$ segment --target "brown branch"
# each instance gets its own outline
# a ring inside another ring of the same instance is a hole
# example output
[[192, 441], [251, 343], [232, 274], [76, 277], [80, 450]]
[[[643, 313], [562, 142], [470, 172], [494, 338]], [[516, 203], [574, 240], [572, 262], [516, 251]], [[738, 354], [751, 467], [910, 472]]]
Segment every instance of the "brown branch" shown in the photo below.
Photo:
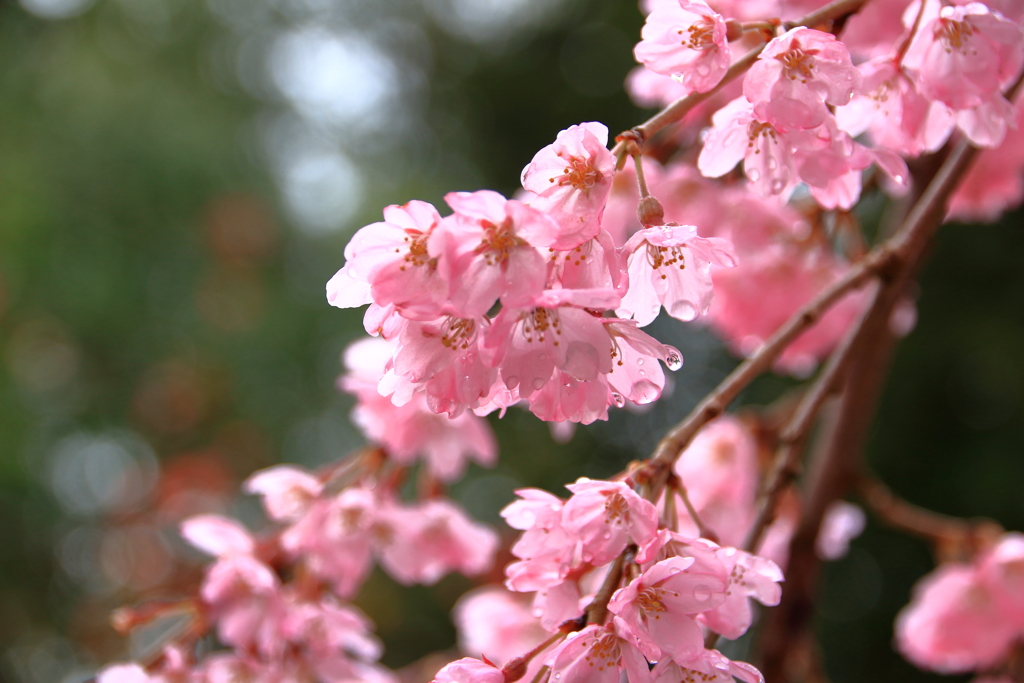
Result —
[[631, 544], [618, 556], [609, 569], [601, 586], [594, 598], [587, 607], [584, 613], [587, 623], [600, 625], [605, 622], [608, 612], [607, 606], [612, 596], [617, 589], [622, 578], [625, 565], [627, 561], [627, 555], [630, 562], [637, 549], [636, 546]]
[[768, 527], [774, 520], [777, 508], [784, 492], [800, 473], [799, 462], [803, 447], [820, 409], [828, 398], [838, 389], [850, 360], [861, 330], [879, 297], [881, 289], [875, 286], [859, 319], [846, 334], [811, 387], [805, 393], [792, 417], [783, 428], [780, 435], [780, 444], [770, 476], [760, 496], [757, 517], [749, 532], [743, 547], [750, 552], [756, 552]]

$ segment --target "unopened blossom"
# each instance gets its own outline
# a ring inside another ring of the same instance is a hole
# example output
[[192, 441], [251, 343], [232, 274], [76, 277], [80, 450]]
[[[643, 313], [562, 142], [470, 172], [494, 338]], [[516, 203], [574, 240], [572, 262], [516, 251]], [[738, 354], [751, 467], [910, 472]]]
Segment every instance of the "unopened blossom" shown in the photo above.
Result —
[[316, 477], [297, 467], [286, 465], [280, 465], [262, 470], [249, 477], [242, 486], [246, 493], [262, 495], [263, 504], [269, 518], [275, 521], [296, 521], [306, 512], [323, 489], [323, 485]]
[[696, 615], [719, 606], [725, 601], [726, 580], [722, 573], [694, 571], [695, 558], [672, 557], [655, 564], [614, 594], [608, 606], [609, 610], [623, 620], [647, 657], [653, 661], [665, 655], [677, 662], [687, 662], [703, 649], [703, 631], [695, 619]]
[[713, 295], [710, 271], [712, 265], [728, 267], [736, 265], [731, 244], [722, 238], [700, 238], [694, 226], [661, 225], [647, 227], [633, 235], [622, 249], [628, 256], [627, 266], [630, 282], [630, 288], [617, 311], [618, 315], [635, 319], [642, 326], [652, 323], [663, 305], [670, 316], [686, 321], [707, 313]]
[[343, 308], [354, 307], [373, 302], [383, 306], [393, 305], [406, 316], [416, 318], [437, 316], [448, 294], [449, 282], [438, 272], [436, 248], [431, 254], [430, 242], [435, 229], [441, 222], [441, 217], [431, 203], [412, 201], [403, 206], [392, 205], [384, 209], [384, 221], [364, 227], [355, 234], [345, 248], [346, 264], [327, 284], [327, 298], [332, 305]]
[[448, 664], [435, 675], [432, 683], [505, 683], [504, 675], [501, 670], [488, 663], [473, 658], [467, 657]]
[[943, 102], [954, 110], [964, 110], [974, 108], [1001, 97], [1001, 88], [1016, 76], [1024, 62], [1024, 36], [1019, 25], [977, 1], [963, 6], [947, 6], [941, 8], [936, 16], [922, 25], [907, 50], [902, 62], [903, 67], [914, 73], [918, 88], [924, 96]]
[[608, 563], [617, 557], [631, 540], [638, 544], [644, 544], [654, 537], [657, 527], [657, 512], [652, 504], [638, 495], [624, 483], [593, 480], [582, 478], [566, 487], [574, 493], [562, 509], [564, 528], [582, 542], [582, 559], [596, 565]]
[[552, 672], [552, 678], [560, 683], [618, 683], [623, 672], [631, 683], [650, 683], [650, 674], [647, 662], [623, 623], [618, 619], [613, 619], [607, 626], [591, 625], [571, 635], [553, 651], [546, 661]]
[[848, 104], [860, 86], [861, 75], [853, 65], [846, 47], [831, 34], [799, 26], [771, 41], [748, 72], [744, 81], [744, 95], [753, 106], [759, 120], [781, 131], [808, 130], [822, 125], [829, 116], [827, 105], [840, 106]]
[[561, 228], [553, 219], [540, 211], [516, 200], [508, 200], [497, 192], [482, 190], [475, 192], [453, 192], [446, 195], [446, 201], [455, 213], [439, 228], [435, 243], [440, 255], [439, 272], [450, 284], [449, 313], [466, 318], [475, 318], [488, 312], [499, 298], [505, 306], [519, 306], [543, 290], [546, 276], [546, 262], [538, 247], [548, 248], [557, 243], [561, 236]]
[[680, 2], [659, 4], [648, 16], [641, 33], [643, 40], [633, 49], [636, 59], [654, 72], [671, 76], [683, 84], [687, 92], [709, 92], [721, 81], [729, 67], [731, 59], [728, 43], [725, 19], [701, 1], [693, 2], [678, 0]]
[[571, 249], [596, 236], [600, 229], [600, 221], [615, 172], [615, 159], [607, 148], [609, 130], [602, 123], [586, 122], [566, 128], [558, 134], [554, 143], [540, 150], [522, 172], [521, 180], [524, 188], [536, 195], [527, 202], [555, 220], [561, 228], [561, 232], [553, 242], [546, 245], [560, 250]]

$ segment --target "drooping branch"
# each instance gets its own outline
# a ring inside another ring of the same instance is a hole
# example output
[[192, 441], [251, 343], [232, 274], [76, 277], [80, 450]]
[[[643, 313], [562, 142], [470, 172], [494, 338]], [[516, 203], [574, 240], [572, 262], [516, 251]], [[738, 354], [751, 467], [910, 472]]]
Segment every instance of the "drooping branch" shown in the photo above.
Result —
[[[619, 136], [642, 144], [664, 128], [679, 121], [699, 104], [710, 98], [739, 76], [745, 73], [756, 61], [766, 45], [761, 45], [754, 48], [731, 64], [725, 75], [716, 87], [705, 93], [692, 93], [674, 101], [643, 123]], [[859, 10], [869, 0], [835, 0], [827, 5], [794, 21], [783, 23], [787, 29], [802, 26], [816, 26], [845, 17]], [[611, 151], [617, 158], [621, 158], [625, 152], [625, 142], [619, 141]]]

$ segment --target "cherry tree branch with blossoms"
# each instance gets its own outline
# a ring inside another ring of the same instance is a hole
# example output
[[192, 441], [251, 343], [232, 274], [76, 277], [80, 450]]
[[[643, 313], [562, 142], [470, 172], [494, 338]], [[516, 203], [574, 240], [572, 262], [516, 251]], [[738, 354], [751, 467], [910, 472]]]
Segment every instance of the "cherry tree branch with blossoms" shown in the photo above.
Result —
[[[1024, 56], [1023, 8], [941, 0], [731, 1], [645, 0], [646, 22], [634, 54], [642, 65], [627, 85], [636, 99], [664, 107], [648, 121], [620, 135], [610, 151], [606, 126], [588, 121], [564, 129], [525, 166], [516, 198], [488, 190], [447, 193], [448, 215], [423, 200], [386, 207], [381, 221], [358, 230], [345, 250], [346, 263], [327, 285], [327, 301], [340, 309], [364, 306], [367, 337], [346, 350], [340, 388], [358, 400], [352, 419], [375, 445], [317, 473], [284, 464], [252, 475], [243, 489], [260, 497], [273, 528], [256, 535], [224, 516], [187, 519], [180, 533], [213, 559], [196, 594], [183, 602], [124, 609], [116, 618], [123, 631], [177, 611], [190, 619], [153, 660], [107, 666], [98, 683], [270, 681], [396, 681], [377, 661], [382, 650], [367, 618], [350, 604], [376, 563], [401, 584], [432, 584], [451, 571], [478, 577], [489, 569], [502, 542], [493, 530], [472, 520], [445, 492], [471, 461], [493, 466], [498, 447], [484, 415], [520, 407], [557, 426], [606, 420], [610, 409], [657, 401], [683, 355], [642, 330], [663, 311], [684, 323], [702, 319], [745, 359], [658, 443], [652, 455], [605, 481], [579, 478], [566, 499], [536, 488], [522, 488], [501, 515], [518, 536], [503, 586], [480, 586], [455, 608], [465, 653], [436, 672], [434, 683], [617, 683], [623, 674], [633, 683], [786, 681], [806, 642], [819, 560], [841, 556], [864, 514], [843, 500], [861, 475], [861, 453], [896, 337], [912, 328], [907, 289], [945, 218], [1018, 202], [1024, 192], [981, 193], [971, 175], [1006, 163], [994, 155], [1022, 118], [1015, 103]], [[1024, 621], [999, 609], [997, 597], [1024, 588], [1014, 582], [1024, 540], [1008, 533], [924, 588], [897, 625], [900, 650], [920, 666], [949, 671], [1009, 671]], [[763, 416], [725, 412], [751, 382], [770, 369], [806, 378], [824, 364], [772, 442], [758, 439]], [[920, 192], [899, 228], [867, 250], [854, 211], [863, 193], [896, 199]], [[756, 603], [771, 607], [759, 627], [760, 667], [727, 658], [715, 645], [741, 637], [756, 623]], [[999, 629], [950, 653], [947, 630], [963, 614]], [[824, 421], [802, 492], [793, 488], [812, 430]], [[993, 597], [982, 606], [941, 602], [971, 592]], [[197, 642], [212, 634], [223, 648], [200, 657]], [[874, 489], [867, 495], [874, 508], [901, 509]], [[776, 452], [769, 470], [762, 473], [757, 454], [765, 446]], [[825, 404], [837, 394], [834, 420], [819, 420]], [[913, 176], [905, 159], [929, 158]], [[660, 160], [647, 148], [659, 132]]]

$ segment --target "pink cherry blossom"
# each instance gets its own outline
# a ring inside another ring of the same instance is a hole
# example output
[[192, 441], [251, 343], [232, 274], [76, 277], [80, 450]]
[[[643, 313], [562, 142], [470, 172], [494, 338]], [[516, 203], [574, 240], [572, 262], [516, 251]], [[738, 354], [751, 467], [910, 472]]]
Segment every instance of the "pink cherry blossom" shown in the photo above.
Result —
[[587, 122], [572, 126], [560, 132], [552, 144], [540, 150], [522, 172], [522, 187], [536, 195], [527, 203], [554, 219], [562, 229], [557, 239], [547, 246], [562, 250], [574, 248], [596, 236], [600, 229], [600, 221], [615, 171], [615, 160], [607, 149], [608, 129], [601, 123]]
[[613, 361], [611, 370], [607, 376], [609, 386], [620, 396], [638, 405], [644, 405], [659, 399], [665, 384], [665, 376], [659, 361], [663, 362], [673, 371], [682, 367], [682, 355], [673, 347], [659, 343], [654, 338], [639, 330], [637, 321], [602, 318], [603, 322], [611, 340]]
[[433, 584], [449, 572], [456, 571], [467, 576], [477, 576], [491, 567], [498, 544], [498, 537], [489, 527], [473, 521], [450, 500], [432, 499], [395, 512], [390, 525], [390, 533], [380, 541], [379, 557], [382, 565], [393, 578], [404, 584]]
[[1016, 127], [1008, 131], [1001, 145], [996, 149], [982, 150], [951, 197], [948, 214], [949, 218], [967, 222], [994, 222], [1006, 211], [1018, 206], [1024, 198], [1024, 107], [1017, 105], [1015, 115]]
[[657, 527], [657, 511], [651, 503], [643, 499], [622, 482], [597, 481], [582, 478], [567, 487], [574, 494], [563, 507], [563, 524], [566, 530], [577, 536], [582, 543], [582, 559], [596, 565], [606, 564], [616, 558], [631, 540], [638, 544], [644, 544], [654, 537]]
[[625, 626], [616, 618], [608, 626], [590, 625], [572, 635], [554, 650], [546, 661], [551, 668], [553, 679], [561, 683], [618, 683], [623, 672], [630, 683], [650, 683], [650, 676], [648, 664], [637, 647], [634, 638], [624, 636]]
[[890, 54], [864, 63], [859, 66], [863, 79], [862, 91], [848, 105], [837, 109], [836, 116], [838, 125], [853, 137], [869, 131], [875, 144], [908, 156], [915, 156], [936, 151], [946, 142], [955, 125], [955, 117], [945, 104], [923, 97], [906, 75], [896, 64]]
[[[753, 435], [740, 419], [730, 414], [724, 414], [701, 429], [676, 462], [674, 469], [686, 488], [690, 501], [704, 521], [726, 545], [742, 545], [755, 513], [754, 507], [759, 485], [757, 444]], [[682, 505], [680, 511], [680, 530], [692, 536], [698, 535], [698, 530]]]
[[783, 132], [812, 129], [822, 125], [829, 116], [827, 105], [840, 106], [848, 104], [860, 85], [861, 75], [853, 65], [846, 47], [831, 34], [807, 28], [798, 27], [771, 41], [748, 72], [744, 81], [744, 94], [753, 107], [759, 120]]
[[531, 608], [527, 596], [510, 592], [498, 586], [484, 586], [470, 591], [462, 596], [453, 608], [453, 619], [458, 629], [460, 650], [467, 654], [481, 654], [494, 662], [504, 662], [529, 651], [547, 638], [549, 634], [541, 627]]
[[638, 641], [647, 658], [653, 661], [665, 655], [677, 662], [687, 662], [703, 649], [703, 632], [695, 619], [695, 615], [717, 607], [725, 601], [726, 580], [724, 574], [693, 571], [694, 558], [673, 557], [656, 563], [627, 585], [615, 593], [608, 606], [609, 610], [621, 618]]
[[500, 364], [500, 375], [507, 388], [516, 390], [524, 400], [547, 384], [556, 368], [578, 380], [591, 381], [611, 370], [611, 361], [608, 351], [608, 337], [597, 317], [583, 307], [601, 310], [618, 304], [620, 296], [613, 290], [546, 290], [523, 308], [505, 307], [494, 320], [484, 344], [491, 353], [493, 364]]
[[901, 611], [896, 620], [895, 635], [897, 648], [905, 657], [918, 666], [944, 673], [957, 673], [990, 666], [1003, 659], [1019, 632], [999, 616], [998, 599], [986, 589], [974, 567], [961, 564], [948, 564], [940, 567], [920, 581], [915, 587], [911, 603]]
[[438, 273], [437, 254], [432, 254], [429, 245], [434, 229], [441, 223], [441, 217], [433, 206], [425, 202], [413, 201], [403, 206], [392, 205], [384, 209], [385, 221], [364, 227], [353, 236], [345, 250], [346, 264], [327, 285], [328, 300], [332, 305], [343, 308], [359, 306], [372, 301], [380, 305], [393, 305], [410, 317], [435, 317], [441, 312], [441, 306], [448, 294], [448, 282]]
[[621, 396], [611, 390], [608, 384], [607, 375], [603, 374], [591, 380], [581, 380], [556, 368], [548, 381], [538, 390], [531, 393], [528, 404], [531, 412], [540, 419], [548, 422], [590, 424], [597, 420], [608, 420], [608, 407], [613, 403], [622, 408]]
[[243, 485], [243, 490], [250, 494], [260, 494], [263, 498], [263, 504], [269, 518], [275, 521], [296, 521], [306, 512], [322, 491], [323, 485], [317, 478], [297, 467], [286, 465], [279, 465], [258, 472], [248, 478]]
[[456, 478], [465, 470], [467, 457], [483, 465], [492, 465], [496, 457], [496, 441], [486, 421], [469, 412], [464, 412], [451, 419], [430, 409], [426, 395], [419, 391], [408, 397], [403, 405], [397, 407], [390, 397], [381, 395], [378, 390], [381, 380], [395, 347], [381, 339], [364, 339], [353, 344], [346, 350], [344, 359], [348, 372], [339, 379], [339, 387], [357, 397], [358, 401], [352, 415], [353, 422], [363, 430], [368, 438], [383, 445], [390, 456], [403, 463], [412, 463], [418, 456], [423, 456], [434, 475], [447, 482]]
[[466, 318], [476, 318], [488, 312], [498, 299], [506, 306], [516, 306], [536, 295], [543, 289], [546, 275], [545, 260], [537, 248], [554, 246], [561, 237], [561, 227], [547, 215], [516, 200], [508, 200], [497, 192], [483, 190], [475, 192], [454, 192], [446, 195], [446, 201], [455, 213], [439, 229], [432, 239], [431, 247], [440, 253], [439, 273], [450, 283], [450, 313]]
[[731, 243], [724, 239], [699, 237], [694, 226], [662, 225], [648, 227], [634, 234], [622, 249], [627, 253], [630, 288], [616, 314], [624, 317], [632, 317], [642, 326], [652, 323], [663, 305], [671, 317], [686, 321], [707, 313], [712, 299], [711, 265], [730, 267], [736, 265]]
[[914, 74], [921, 93], [926, 97], [943, 102], [955, 110], [970, 109], [1002, 97], [999, 89], [1016, 76], [1024, 62], [1024, 36], [1019, 25], [992, 11], [982, 3], [973, 2], [962, 7], [950, 6], [942, 7], [934, 18], [922, 25], [903, 57], [903, 66]]
[[280, 545], [293, 557], [302, 557], [313, 574], [331, 583], [337, 594], [345, 598], [352, 596], [364, 581], [372, 565], [371, 543], [377, 525], [377, 510], [381, 507], [376, 496], [364, 488], [352, 487], [333, 497], [317, 501], [301, 519], [284, 532]]
[[643, 39], [634, 50], [635, 58], [654, 72], [672, 76], [684, 85], [686, 92], [707, 92], [713, 89], [722, 79], [730, 64], [731, 58], [727, 37], [726, 21], [703, 2], [680, 1], [676, 3], [660, 3], [648, 16], [641, 35]]
[[723, 564], [728, 576], [724, 603], [700, 615], [698, 619], [712, 630], [727, 638], [734, 639], [743, 635], [749, 628], [753, 619], [751, 598], [767, 606], [779, 605], [783, 591], [778, 582], [784, 581], [782, 571], [773, 561], [732, 547], [715, 548], [716, 558]]

